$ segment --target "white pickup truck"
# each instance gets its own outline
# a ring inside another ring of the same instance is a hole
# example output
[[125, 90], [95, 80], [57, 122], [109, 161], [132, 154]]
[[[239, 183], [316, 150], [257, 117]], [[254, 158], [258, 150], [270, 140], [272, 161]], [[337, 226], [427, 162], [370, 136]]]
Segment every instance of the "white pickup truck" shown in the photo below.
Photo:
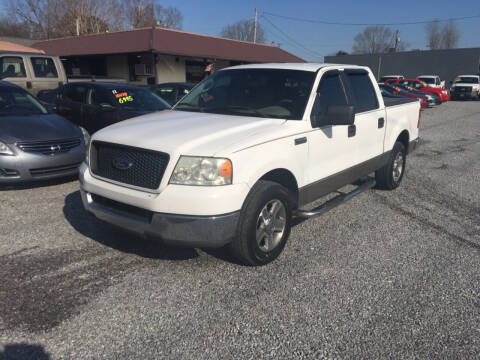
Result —
[[[289, 236], [293, 217], [310, 217], [321, 214], [357, 194], [376, 185], [385, 189], [395, 189], [400, 183], [404, 174], [407, 155], [419, 141], [420, 103], [416, 100], [397, 98], [383, 99], [370, 68], [349, 65], [306, 64], [265, 64], [236, 66], [219, 71], [198, 85], [171, 110], [138, 117], [104, 128], [92, 136], [88, 160], [80, 166], [81, 193], [85, 208], [98, 218], [125, 229], [170, 243], [198, 247], [219, 247], [227, 245], [244, 264], [263, 265], [275, 259], [282, 251]], [[314, 209], [309, 209], [308, 204], [354, 181], [357, 186], [352, 192], [342, 194]], [[375, 171], [375, 178], [366, 177]]]
[[471, 99], [480, 100], [480, 75], [458, 75], [455, 79], [451, 86], [450, 91], [450, 95], [452, 100], [466, 99]]
[[427, 87], [445, 89], [445, 83], [444, 79], [443, 82], [438, 75], [422, 75], [417, 77], [417, 79], [424, 82], [427, 86]]

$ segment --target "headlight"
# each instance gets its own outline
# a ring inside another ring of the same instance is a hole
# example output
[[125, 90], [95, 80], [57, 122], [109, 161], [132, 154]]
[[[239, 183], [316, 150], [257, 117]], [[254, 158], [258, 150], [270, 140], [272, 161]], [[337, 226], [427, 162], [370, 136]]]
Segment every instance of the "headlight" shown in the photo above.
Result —
[[231, 160], [220, 158], [198, 157], [188, 156], [181, 156], [176, 166], [170, 179], [170, 184], [189, 185], [201, 185], [205, 186], [216, 185], [225, 185], [232, 184], [232, 176], [233, 172]]
[[90, 140], [90, 136], [86, 129], [84, 129], [84, 128], [80, 126], [81, 127], [79, 127], [82, 132], [84, 138], [84, 142], [87, 148], [88, 148]]
[[7, 145], [2, 142], [0, 142], [0, 155], [15, 155], [11, 149]]

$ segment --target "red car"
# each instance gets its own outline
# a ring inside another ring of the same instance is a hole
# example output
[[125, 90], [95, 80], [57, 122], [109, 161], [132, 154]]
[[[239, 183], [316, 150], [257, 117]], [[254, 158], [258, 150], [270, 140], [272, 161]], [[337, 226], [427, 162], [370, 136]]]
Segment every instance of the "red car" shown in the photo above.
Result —
[[384, 90], [387, 92], [397, 96], [411, 98], [415, 99], [419, 99], [421, 106], [421, 108], [427, 108], [429, 105], [428, 100], [425, 96], [416, 94], [408, 91], [405, 89], [390, 83], [389, 85], [379, 85], [382, 95]]
[[415, 89], [423, 92], [430, 93], [438, 95], [442, 102], [451, 100], [447, 90], [445, 89], [436, 88], [428, 87], [426, 83], [417, 79], [393, 79], [386, 81], [385, 85], [389, 85], [391, 86], [395, 84], [399, 84], [407, 87], [411, 87]]

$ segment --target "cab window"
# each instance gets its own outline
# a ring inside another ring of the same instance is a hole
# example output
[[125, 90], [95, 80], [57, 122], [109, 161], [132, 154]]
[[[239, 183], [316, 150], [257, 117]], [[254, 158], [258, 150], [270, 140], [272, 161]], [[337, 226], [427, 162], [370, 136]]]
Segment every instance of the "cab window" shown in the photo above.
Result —
[[113, 98], [111, 94], [107, 91], [105, 89], [92, 87], [89, 91], [87, 98], [87, 104], [93, 105], [108, 104], [114, 106]]
[[63, 99], [75, 102], [85, 103], [86, 99], [87, 87], [83, 85], [71, 85], [69, 86], [65, 86], [63, 92]]
[[359, 113], [373, 110], [378, 108], [377, 96], [371, 81], [367, 72], [361, 71], [354, 71], [345, 71], [346, 75], [350, 83], [355, 103], [355, 109], [356, 113]]
[[32, 66], [34, 71], [35, 77], [40, 78], [57, 78], [58, 76], [57, 70], [55, 66], [54, 62], [52, 58], [40, 57], [32, 57], [31, 60]]
[[328, 125], [332, 125], [326, 122], [327, 118], [326, 117], [329, 106], [347, 105], [347, 101], [346, 92], [343, 83], [342, 83], [338, 72], [334, 71], [334, 72], [324, 74], [317, 89], [317, 96], [312, 111], [316, 118], [316, 126], [320, 127]]
[[25, 67], [24, 66], [23, 59], [20, 57], [0, 57], [0, 67], [2, 78], [13, 77], [26, 77]]

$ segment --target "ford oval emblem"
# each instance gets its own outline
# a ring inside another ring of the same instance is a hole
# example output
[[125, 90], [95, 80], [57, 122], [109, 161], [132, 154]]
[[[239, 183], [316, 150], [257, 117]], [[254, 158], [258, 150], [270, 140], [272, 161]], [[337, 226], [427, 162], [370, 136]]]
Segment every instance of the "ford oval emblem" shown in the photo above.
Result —
[[112, 163], [113, 167], [119, 170], [126, 170], [132, 167], [133, 166], [133, 162], [125, 158], [116, 158], [112, 160]]

